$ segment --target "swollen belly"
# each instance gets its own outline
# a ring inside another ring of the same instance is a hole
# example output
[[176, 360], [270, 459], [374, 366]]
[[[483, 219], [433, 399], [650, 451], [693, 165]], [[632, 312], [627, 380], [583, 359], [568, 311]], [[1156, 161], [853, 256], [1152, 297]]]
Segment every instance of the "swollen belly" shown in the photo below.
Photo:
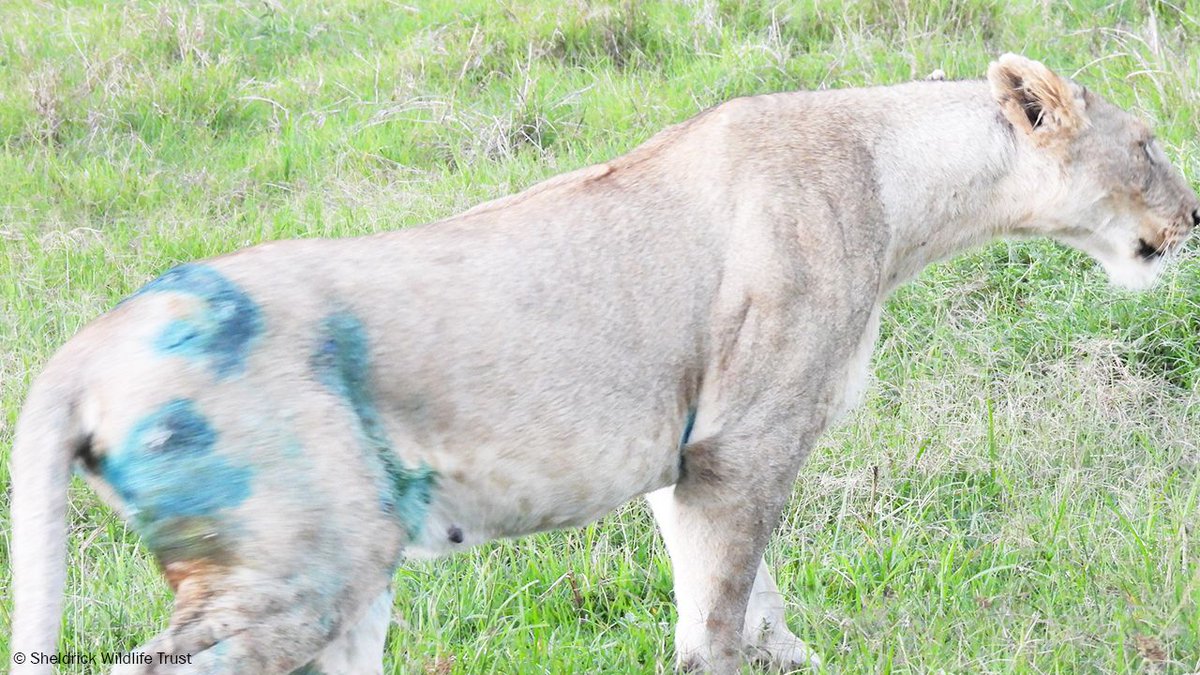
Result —
[[430, 464], [441, 469], [425, 524], [417, 538], [405, 551], [410, 557], [428, 557], [446, 554], [495, 539], [521, 536], [536, 532], [583, 525], [596, 520], [637, 496], [675, 482], [678, 477], [678, 450], [672, 442], [644, 442], [627, 444], [623, 450], [573, 448], [532, 456], [525, 452], [473, 452], [470, 463], [444, 457], [430, 458]]

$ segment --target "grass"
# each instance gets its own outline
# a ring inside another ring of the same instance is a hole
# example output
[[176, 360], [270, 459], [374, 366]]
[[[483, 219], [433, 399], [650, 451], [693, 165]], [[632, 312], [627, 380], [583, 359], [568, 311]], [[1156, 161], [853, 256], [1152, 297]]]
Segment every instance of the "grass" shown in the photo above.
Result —
[[[1195, 183], [1200, 168], [1200, 1], [1166, 0], [1001, 3], [989, 0], [738, 2], [416, 2], [46, 2], [11, 0], [0, 11], [0, 484], [7, 487], [13, 424], [30, 381], [58, 344], [148, 279], [173, 264], [276, 238], [365, 234], [427, 222], [557, 173], [624, 153], [659, 129], [729, 97], [757, 92], [899, 82], [942, 68], [950, 77], [979, 77], [998, 53], [1017, 50], [1044, 61], [1153, 121], [1169, 154]], [[812, 454], [768, 556], [789, 599], [789, 623], [838, 672], [1200, 672], [1200, 267], [1192, 255], [1147, 296], [1115, 292], [1083, 256], [1035, 241], [999, 244], [930, 269], [888, 304], [868, 402]], [[396, 576], [395, 620], [384, 660], [392, 673], [668, 672], [672, 642], [671, 569], [644, 507], [636, 502], [591, 527], [491, 545], [448, 560], [408, 564]], [[171, 599], [147, 551], [86, 488], [72, 488], [70, 577], [63, 650], [94, 653], [132, 648], [164, 627]], [[10, 598], [7, 536], [0, 539], [0, 597]], [[0, 642], [7, 640], [10, 602], [0, 603]], [[0, 531], [8, 532], [8, 490], [0, 496]]]

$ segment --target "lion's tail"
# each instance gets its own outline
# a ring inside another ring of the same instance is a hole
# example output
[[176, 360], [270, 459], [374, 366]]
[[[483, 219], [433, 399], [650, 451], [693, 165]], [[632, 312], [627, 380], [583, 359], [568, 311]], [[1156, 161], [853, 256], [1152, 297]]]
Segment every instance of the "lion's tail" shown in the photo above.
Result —
[[14, 606], [11, 648], [13, 674], [51, 673], [51, 665], [33, 665], [33, 652], [54, 654], [60, 627], [63, 590], [66, 572], [67, 527], [66, 518], [67, 495], [73, 458], [88, 441], [88, 434], [78, 427], [75, 411], [79, 393], [69, 384], [73, 378], [63, 369], [54, 369], [53, 362], [34, 384], [18, 421], [11, 459], [12, 500], [11, 504]]

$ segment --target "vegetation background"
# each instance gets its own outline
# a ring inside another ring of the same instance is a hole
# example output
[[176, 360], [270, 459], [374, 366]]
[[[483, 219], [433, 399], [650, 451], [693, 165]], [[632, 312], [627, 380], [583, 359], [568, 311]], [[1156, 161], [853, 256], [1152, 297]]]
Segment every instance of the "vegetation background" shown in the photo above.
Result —
[[[7, 0], [0, 9], [0, 487], [0, 662], [8, 663], [8, 466], [13, 426], [29, 383], [53, 350], [89, 320], [171, 265], [278, 238], [359, 235], [431, 221], [561, 172], [622, 154], [665, 126], [731, 97], [752, 93], [898, 83], [941, 69], [951, 78], [978, 78], [1004, 50], [1036, 57], [1152, 121], [1168, 153], [1195, 182], [1200, 171], [1200, 3], [1195, 0], [1031, 1], [956, 0], [595, 2], [139, 1], [132, 2]], [[837, 672], [1200, 672], [1200, 397], [1200, 267], [1190, 252], [1153, 294], [1115, 292], [1083, 256], [1043, 242], [1001, 243], [930, 269], [888, 304], [868, 402], [812, 454], [769, 555], [789, 600], [789, 622]], [[386, 668], [393, 673], [669, 673], [673, 615], [669, 563], [642, 504], [636, 503], [590, 527], [488, 546], [449, 560], [408, 564], [399, 572]], [[164, 627], [171, 599], [147, 551], [89, 491], [78, 484], [72, 489], [70, 574], [63, 650], [95, 653], [132, 648]]]

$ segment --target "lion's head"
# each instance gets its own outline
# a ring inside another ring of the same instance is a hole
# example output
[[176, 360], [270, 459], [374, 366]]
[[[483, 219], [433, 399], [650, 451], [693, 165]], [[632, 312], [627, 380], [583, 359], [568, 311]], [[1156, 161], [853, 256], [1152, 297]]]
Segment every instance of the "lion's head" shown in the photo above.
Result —
[[1049, 236], [1089, 254], [1099, 262], [1116, 285], [1142, 289], [1154, 283], [1165, 262], [1180, 247], [1200, 221], [1200, 201], [1181, 174], [1170, 163], [1146, 123], [1067, 78], [1060, 77], [1041, 63], [1008, 53], [991, 65], [987, 76], [1002, 113], [1015, 130], [1019, 143], [1030, 143], [1054, 169], [1046, 172], [1048, 185], [1038, 187], [1054, 197], [1052, 207], [1043, 210], [1027, 224], [1026, 233]]

